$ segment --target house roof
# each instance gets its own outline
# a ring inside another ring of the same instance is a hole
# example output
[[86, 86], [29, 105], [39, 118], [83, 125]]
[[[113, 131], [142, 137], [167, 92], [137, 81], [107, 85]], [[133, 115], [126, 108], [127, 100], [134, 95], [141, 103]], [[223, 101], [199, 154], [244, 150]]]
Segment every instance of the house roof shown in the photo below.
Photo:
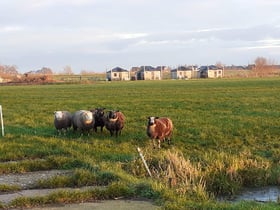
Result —
[[128, 70], [126, 70], [120, 67], [116, 67], [111, 70], [107, 71], [108, 72], [128, 72]]
[[210, 65], [208, 66], [200, 66], [199, 70], [201, 71], [214, 70], [224, 69], [215, 65]]
[[179, 67], [172, 70], [171, 69], [172, 72], [179, 71], [188, 71], [193, 70], [193, 67], [195, 66], [179, 66]]
[[145, 71], [161, 71], [151, 66], [141, 66], [140, 69], [140, 71], [144, 71], [145, 68]]

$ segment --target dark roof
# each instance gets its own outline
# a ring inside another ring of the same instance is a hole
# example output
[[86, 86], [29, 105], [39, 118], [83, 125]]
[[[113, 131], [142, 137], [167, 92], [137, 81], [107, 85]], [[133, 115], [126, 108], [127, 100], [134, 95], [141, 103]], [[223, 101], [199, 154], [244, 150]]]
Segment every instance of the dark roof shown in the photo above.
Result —
[[211, 65], [207, 66], [200, 66], [199, 70], [202, 71], [207, 71], [208, 69], [211, 70], [215, 70], [222, 69], [224, 68], [220, 67], [214, 65]]
[[144, 67], [145, 69], [145, 71], [160, 71], [155, 68], [151, 66], [141, 66], [140, 69], [140, 71], [144, 71]]
[[180, 66], [175, 69], [171, 70], [172, 72], [180, 70], [181, 71], [189, 71], [193, 69], [193, 66]]
[[107, 71], [110, 72], [128, 72], [128, 70], [126, 70], [120, 67], [117, 67], [113, 68], [114, 69]]

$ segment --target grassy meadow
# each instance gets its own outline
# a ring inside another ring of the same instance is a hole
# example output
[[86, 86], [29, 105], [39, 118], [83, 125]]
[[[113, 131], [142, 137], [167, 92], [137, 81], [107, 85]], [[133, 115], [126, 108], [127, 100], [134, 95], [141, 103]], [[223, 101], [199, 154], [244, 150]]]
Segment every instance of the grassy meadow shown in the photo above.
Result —
[[[206, 79], [182, 81], [173, 80], [153, 81], [97, 82], [90, 84], [69, 84], [6, 86], [0, 86], [0, 101], [3, 111], [5, 130], [5, 137], [0, 137], [0, 174], [19, 173], [30, 171], [54, 169], [75, 169], [73, 177], [66, 177], [37, 184], [41, 187], [76, 187], [90, 185], [107, 185], [106, 189], [77, 195], [61, 194], [39, 200], [26, 199], [15, 201], [13, 206], [33, 206], [41, 204], [64, 202], [80, 202], [97, 199], [108, 199], [116, 197], [136, 197], [151, 198], [157, 203], [161, 203], [162, 209], [279, 209], [279, 203], [239, 202], [241, 203], [217, 202], [215, 197], [222, 195], [234, 196], [244, 187], [280, 185], [280, 78], [247, 79]], [[65, 135], [57, 135], [53, 123], [53, 112], [57, 110], [67, 110], [71, 112], [82, 109], [90, 109], [103, 106], [107, 110], [116, 109], [122, 111], [126, 117], [126, 123], [120, 138], [110, 137], [108, 130], [81, 136], [71, 131]], [[147, 116], [166, 116], [171, 118], [175, 127], [171, 145], [162, 142], [161, 149], [154, 149], [146, 133]], [[153, 176], [149, 177], [137, 152], [136, 147], [141, 148]]]

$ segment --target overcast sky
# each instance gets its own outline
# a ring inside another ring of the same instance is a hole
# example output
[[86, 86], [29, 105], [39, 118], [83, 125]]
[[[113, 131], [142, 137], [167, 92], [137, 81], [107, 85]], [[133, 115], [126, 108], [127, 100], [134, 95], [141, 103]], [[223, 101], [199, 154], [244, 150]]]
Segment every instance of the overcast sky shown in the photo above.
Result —
[[264, 57], [276, 64], [280, 64], [280, 0], [139, 0], [6, 0], [1, 0], [0, 5], [0, 65], [17, 65], [19, 73], [49, 67], [55, 72], [61, 72], [66, 66], [70, 66], [75, 73], [79, 73], [83, 70], [88, 71], [102, 72], [118, 66], [128, 70], [134, 66], [148, 65], [155, 66], [164, 65], [174, 67], [181, 65], [209, 65], [218, 62], [228, 65], [246, 65], [254, 62], [258, 56]]

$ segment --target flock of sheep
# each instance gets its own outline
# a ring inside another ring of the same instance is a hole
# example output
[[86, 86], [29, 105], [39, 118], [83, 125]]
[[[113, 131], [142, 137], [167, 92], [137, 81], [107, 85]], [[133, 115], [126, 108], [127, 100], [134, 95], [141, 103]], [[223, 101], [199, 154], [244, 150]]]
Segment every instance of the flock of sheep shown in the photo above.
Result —
[[[117, 110], [111, 110], [105, 113], [105, 108], [96, 108], [91, 110], [79, 110], [73, 113], [73, 114], [68, 111], [54, 111], [54, 125], [57, 131], [60, 133], [63, 131], [65, 132], [72, 127], [74, 131], [78, 130], [82, 133], [89, 132], [93, 129], [96, 133], [99, 126], [102, 133], [104, 127], [109, 131], [111, 136], [115, 135], [117, 137], [120, 135], [125, 123], [125, 117], [123, 113]], [[148, 117], [147, 131], [147, 135], [152, 139], [154, 148], [155, 148], [155, 141], [158, 140], [158, 148], [160, 148], [160, 143], [167, 139], [169, 145], [171, 141], [171, 137], [173, 129], [173, 125], [172, 121], [168, 118], [164, 117]]]

